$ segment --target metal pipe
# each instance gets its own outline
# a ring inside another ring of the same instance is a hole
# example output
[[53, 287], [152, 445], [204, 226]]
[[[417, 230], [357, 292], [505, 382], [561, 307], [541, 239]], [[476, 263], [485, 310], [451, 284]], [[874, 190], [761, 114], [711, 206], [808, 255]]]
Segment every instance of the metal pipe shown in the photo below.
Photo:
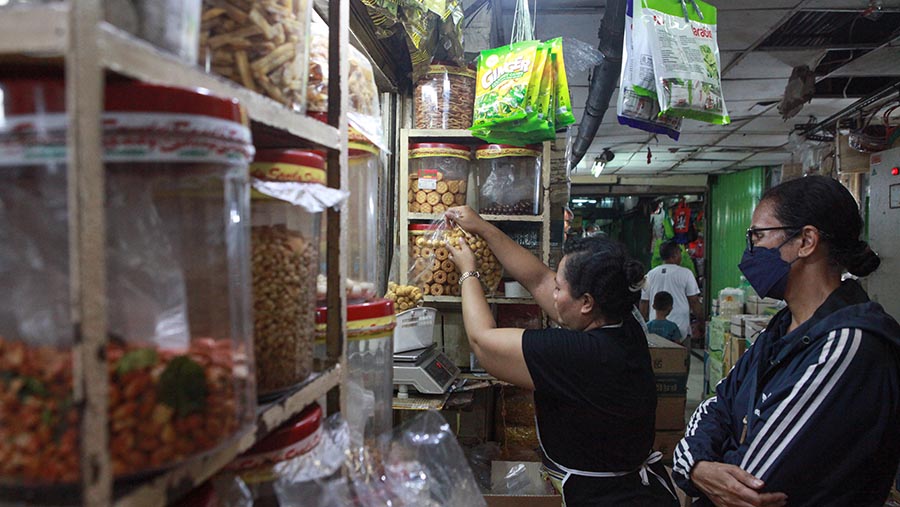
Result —
[[608, 0], [599, 31], [599, 49], [603, 56], [601, 63], [594, 67], [591, 74], [589, 93], [572, 150], [571, 168], [579, 163], [591, 145], [617, 85], [622, 63], [622, 49], [624, 34], [626, 7], [626, 0]]

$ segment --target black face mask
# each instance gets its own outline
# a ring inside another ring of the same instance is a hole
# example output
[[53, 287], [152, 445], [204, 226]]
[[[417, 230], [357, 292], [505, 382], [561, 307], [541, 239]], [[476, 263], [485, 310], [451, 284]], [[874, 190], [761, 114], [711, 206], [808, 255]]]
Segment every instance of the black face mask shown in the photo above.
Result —
[[799, 234], [799, 231], [792, 235], [776, 248], [754, 247], [751, 253], [749, 246], [744, 253], [739, 268], [760, 297], [767, 297], [782, 300], [784, 297], [791, 266], [799, 257], [790, 263], [781, 258], [780, 249]]

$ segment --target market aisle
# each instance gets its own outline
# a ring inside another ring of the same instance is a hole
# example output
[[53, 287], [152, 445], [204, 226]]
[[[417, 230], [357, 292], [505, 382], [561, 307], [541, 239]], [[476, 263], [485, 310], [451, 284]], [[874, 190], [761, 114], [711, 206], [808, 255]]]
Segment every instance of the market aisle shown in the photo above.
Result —
[[689, 421], [690, 417], [696, 408], [704, 398], [703, 391], [704, 364], [702, 359], [693, 354], [690, 354], [691, 363], [690, 367], [690, 371], [687, 383], [687, 389], [685, 411], [685, 422]]

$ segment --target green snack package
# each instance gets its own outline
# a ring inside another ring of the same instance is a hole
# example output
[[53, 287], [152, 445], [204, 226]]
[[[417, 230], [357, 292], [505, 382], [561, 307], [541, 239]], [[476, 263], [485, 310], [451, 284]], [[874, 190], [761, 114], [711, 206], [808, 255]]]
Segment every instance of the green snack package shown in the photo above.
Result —
[[567, 76], [565, 70], [563, 43], [562, 38], [556, 38], [547, 42], [551, 45], [552, 55], [555, 55], [556, 79], [556, 98], [557, 102], [556, 117], [556, 128], [561, 128], [575, 123], [575, 118], [572, 112], [571, 98], [569, 92]]
[[483, 51], [479, 55], [472, 131], [494, 128], [498, 123], [525, 119], [527, 115], [526, 110], [529, 86], [537, 57], [537, 50], [540, 44], [536, 41], [527, 41], [508, 46]]
[[[730, 122], [722, 91], [720, 58], [717, 42], [717, 11], [715, 7], [700, 0], [693, 0], [685, 12], [677, 2], [666, 0], [639, 0], [642, 5], [644, 29], [648, 32], [659, 105], [661, 114], [698, 120], [714, 124], [726, 124]], [[685, 23], [685, 16], [689, 17], [689, 23]]]

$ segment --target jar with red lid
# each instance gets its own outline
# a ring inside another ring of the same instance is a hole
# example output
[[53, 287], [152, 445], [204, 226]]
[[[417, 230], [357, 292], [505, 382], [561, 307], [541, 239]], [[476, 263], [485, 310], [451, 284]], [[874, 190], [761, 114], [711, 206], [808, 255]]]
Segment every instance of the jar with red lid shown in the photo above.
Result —
[[[237, 101], [215, 98], [200, 90], [186, 90], [120, 81], [106, 85], [102, 137], [105, 168], [106, 270], [107, 285], [110, 454], [114, 476], [121, 477], [161, 469], [215, 448], [254, 422], [255, 406], [249, 299], [249, 219], [248, 164], [254, 152], [244, 114]], [[2, 119], [0, 125], [0, 273], [9, 303], [0, 310], [0, 369], [7, 381], [0, 384], [0, 414], [16, 414], [16, 418], [0, 416], [0, 459], [0, 480], [44, 488], [48, 485], [76, 483], [79, 479], [79, 416], [73, 404], [73, 349], [76, 343], [70, 307], [66, 131], [68, 127], [63, 80], [2, 78]]]
[[[347, 412], [343, 414], [349, 426], [351, 441], [357, 447], [366, 441], [390, 431], [393, 424], [392, 410], [393, 390], [393, 335], [396, 324], [393, 302], [384, 298], [370, 302], [347, 306], [347, 369], [344, 373], [346, 380], [344, 391], [347, 396]], [[320, 306], [317, 310], [317, 329], [316, 360], [324, 360], [328, 309]]]
[[478, 209], [480, 214], [507, 215], [540, 215], [541, 177], [541, 145], [537, 144], [521, 147], [499, 144], [488, 144], [477, 147], [475, 154], [477, 167]]
[[306, 380], [312, 369], [312, 353], [315, 330], [316, 282], [319, 271], [319, 253], [322, 209], [317, 205], [311, 208], [304, 199], [296, 199], [297, 194], [313, 196], [328, 191], [326, 185], [325, 160], [319, 153], [299, 150], [260, 150], [251, 166], [254, 188], [251, 203], [252, 214], [251, 229], [254, 330], [254, 348], [257, 365], [257, 392], [262, 400], [276, 396]]
[[470, 170], [471, 152], [468, 146], [446, 143], [416, 143], [409, 146], [409, 183], [408, 200], [410, 213], [440, 214], [452, 207], [466, 204]]
[[[232, 461], [213, 480], [217, 495], [223, 504], [236, 505], [240, 503], [234, 500], [252, 500], [252, 505], [263, 506], [277, 506], [281, 504], [278, 492], [274, 486], [279, 479], [298, 480], [284, 474], [306, 469], [300, 462], [318, 460], [317, 454], [323, 439], [323, 411], [317, 403], [313, 403], [298, 415], [282, 425]], [[242, 490], [237, 496], [232, 486], [234, 478], [238, 478], [249, 490], [249, 495], [253, 498], [246, 498], [247, 492]]]

